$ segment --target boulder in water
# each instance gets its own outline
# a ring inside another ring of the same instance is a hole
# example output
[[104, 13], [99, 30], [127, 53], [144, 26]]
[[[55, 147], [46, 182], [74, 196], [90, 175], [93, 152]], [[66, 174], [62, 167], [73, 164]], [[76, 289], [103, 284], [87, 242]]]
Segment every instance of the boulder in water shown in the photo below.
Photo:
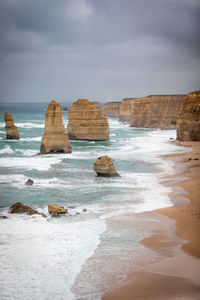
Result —
[[94, 170], [97, 174], [97, 176], [108, 177], [120, 177], [120, 176], [116, 171], [113, 163], [111, 158], [107, 156], [102, 156], [97, 159], [94, 165]]
[[33, 215], [36, 214], [41, 215], [46, 218], [46, 215], [42, 213], [40, 213], [36, 210], [32, 209], [30, 206], [22, 204], [23, 203], [18, 202], [14, 204], [10, 207], [10, 213], [14, 214], [15, 213], [19, 214], [23, 214], [25, 213], [29, 215]]
[[33, 180], [29, 178], [26, 182], [25, 185], [30, 186], [32, 186], [34, 182]]
[[59, 216], [61, 214], [65, 214], [69, 211], [68, 210], [61, 206], [60, 206], [53, 204], [49, 204], [48, 207], [48, 212], [53, 216]]

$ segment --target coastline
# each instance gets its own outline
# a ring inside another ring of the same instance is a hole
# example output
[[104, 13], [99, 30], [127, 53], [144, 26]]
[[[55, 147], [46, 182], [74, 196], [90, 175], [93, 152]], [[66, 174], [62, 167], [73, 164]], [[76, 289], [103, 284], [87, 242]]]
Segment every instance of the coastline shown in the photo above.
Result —
[[172, 160], [174, 164], [174, 174], [165, 178], [163, 184], [172, 188], [170, 195], [173, 206], [147, 213], [148, 216], [152, 214], [155, 219], [161, 215], [166, 216], [170, 222], [174, 222], [177, 226], [174, 230], [175, 238], [178, 244], [173, 240], [170, 231], [168, 237], [163, 233], [161, 228], [157, 228], [152, 235], [140, 241], [144, 246], [158, 253], [166, 253], [158, 262], [146, 266], [139, 271], [128, 275], [124, 282], [108, 291], [102, 298], [102, 300], [117, 300], [174, 299], [199, 299], [200, 295], [200, 238], [200, 177], [200, 142], [176, 142], [178, 145], [192, 148], [192, 152], [188, 152], [178, 155], [169, 155], [164, 157], [164, 159]]

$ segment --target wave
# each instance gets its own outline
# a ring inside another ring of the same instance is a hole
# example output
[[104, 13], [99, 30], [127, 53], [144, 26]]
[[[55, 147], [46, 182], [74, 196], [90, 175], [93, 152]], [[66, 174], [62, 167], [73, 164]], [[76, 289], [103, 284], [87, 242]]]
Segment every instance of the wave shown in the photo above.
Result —
[[33, 141], [37, 141], [41, 142], [42, 137], [40, 135], [39, 137], [27, 138], [21, 138], [20, 141], [29, 142]]
[[[35, 128], [44, 128], [44, 122], [43, 124], [41, 123], [37, 123], [29, 122], [21, 123], [15, 122], [15, 125], [20, 128], [28, 128], [26, 129]], [[0, 128], [5, 128], [5, 122], [0, 122]]]
[[8, 145], [6, 146], [2, 149], [0, 150], [0, 154], [13, 154], [14, 152], [10, 146]]

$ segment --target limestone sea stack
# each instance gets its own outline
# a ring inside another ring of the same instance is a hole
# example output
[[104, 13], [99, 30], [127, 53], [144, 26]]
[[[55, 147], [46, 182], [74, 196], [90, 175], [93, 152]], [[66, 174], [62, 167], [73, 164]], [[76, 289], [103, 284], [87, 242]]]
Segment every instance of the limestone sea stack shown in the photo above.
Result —
[[74, 103], [68, 114], [68, 124], [67, 128], [69, 137], [69, 139], [74, 140], [85, 140], [100, 141], [104, 141], [109, 140], [109, 124], [107, 119], [104, 115], [102, 111], [95, 106], [95, 104], [86, 99], [80, 99], [75, 102]]
[[53, 100], [52, 100], [47, 109], [45, 117], [45, 127], [40, 149], [40, 153], [42, 154], [53, 153], [71, 153], [72, 149], [71, 145], [69, 141], [68, 134], [65, 133], [65, 127], [62, 120], [62, 111], [60, 105], [60, 104]]
[[182, 103], [177, 119], [177, 139], [181, 141], [200, 141], [200, 90], [199, 90], [188, 94], [186, 100]]
[[18, 129], [14, 124], [14, 120], [12, 116], [12, 115], [7, 112], [4, 113], [4, 118], [6, 125], [6, 127], [5, 125], [7, 139], [16, 139], [16, 140], [20, 139], [20, 135], [19, 134]]
[[107, 156], [102, 156], [97, 159], [94, 165], [94, 170], [97, 174], [97, 176], [108, 177], [120, 177], [120, 176], [116, 171], [113, 163], [111, 158]]
[[119, 117], [119, 110], [121, 102], [120, 102], [114, 101], [116, 102], [108, 102], [104, 104], [103, 111], [105, 115], [115, 117]]

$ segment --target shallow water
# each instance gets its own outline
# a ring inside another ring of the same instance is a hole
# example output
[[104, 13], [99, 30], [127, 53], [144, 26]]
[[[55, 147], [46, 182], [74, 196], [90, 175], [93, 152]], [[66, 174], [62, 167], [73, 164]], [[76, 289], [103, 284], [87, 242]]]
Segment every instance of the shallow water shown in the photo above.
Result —
[[[175, 138], [175, 131], [130, 128], [127, 124], [122, 124], [114, 118], [109, 118], [110, 130], [110, 141], [105, 142], [71, 141], [73, 153], [34, 156], [39, 152], [44, 125], [46, 105], [34, 106], [1, 106], [0, 131], [0, 204], [1, 214], [6, 214], [10, 218], [0, 221], [0, 239], [1, 257], [0, 270], [2, 279], [0, 286], [3, 299], [97, 299], [97, 294], [109, 287], [103, 280], [93, 274], [93, 268], [87, 268], [88, 275], [83, 278], [82, 273], [87, 260], [94, 255], [95, 264], [99, 266], [99, 272], [103, 274], [106, 270], [102, 259], [114, 251], [125, 257], [133, 245], [138, 252], [141, 246], [138, 242], [143, 236], [144, 232], [138, 229], [132, 230], [130, 239], [130, 225], [122, 228], [117, 225], [108, 226], [110, 218], [124, 218], [124, 215], [151, 210], [172, 205], [168, 196], [170, 189], [160, 185], [161, 175], [173, 172], [172, 163], [160, 158], [160, 154], [178, 153], [186, 150], [184, 148], [168, 143], [170, 137]], [[70, 215], [57, 219], [48, 218], [10, 215], [7, 208], [17, 201], [30, 205], [42, 212], [46, 213], [49, 202], [64, 206], [75, 206], [75, 208], [68, 208]], [[120, 178], [98, 178], [93, 170], [93, 165], [96, 159], [103, 155], [108, 155], [113, 159], [116, 169], [121, 176]], [[21, 136], [19, 141], [5, 141], [5, 132], [3, 116], [4, 111], [12, 113]], [[35, 181], [32, 187], [25, 186], [25, 182], [29, 177]], [[67, 125], [67, 114], [63, 112], [63, 122]], [[78, 273], [81, 279], [77, 280]]]

